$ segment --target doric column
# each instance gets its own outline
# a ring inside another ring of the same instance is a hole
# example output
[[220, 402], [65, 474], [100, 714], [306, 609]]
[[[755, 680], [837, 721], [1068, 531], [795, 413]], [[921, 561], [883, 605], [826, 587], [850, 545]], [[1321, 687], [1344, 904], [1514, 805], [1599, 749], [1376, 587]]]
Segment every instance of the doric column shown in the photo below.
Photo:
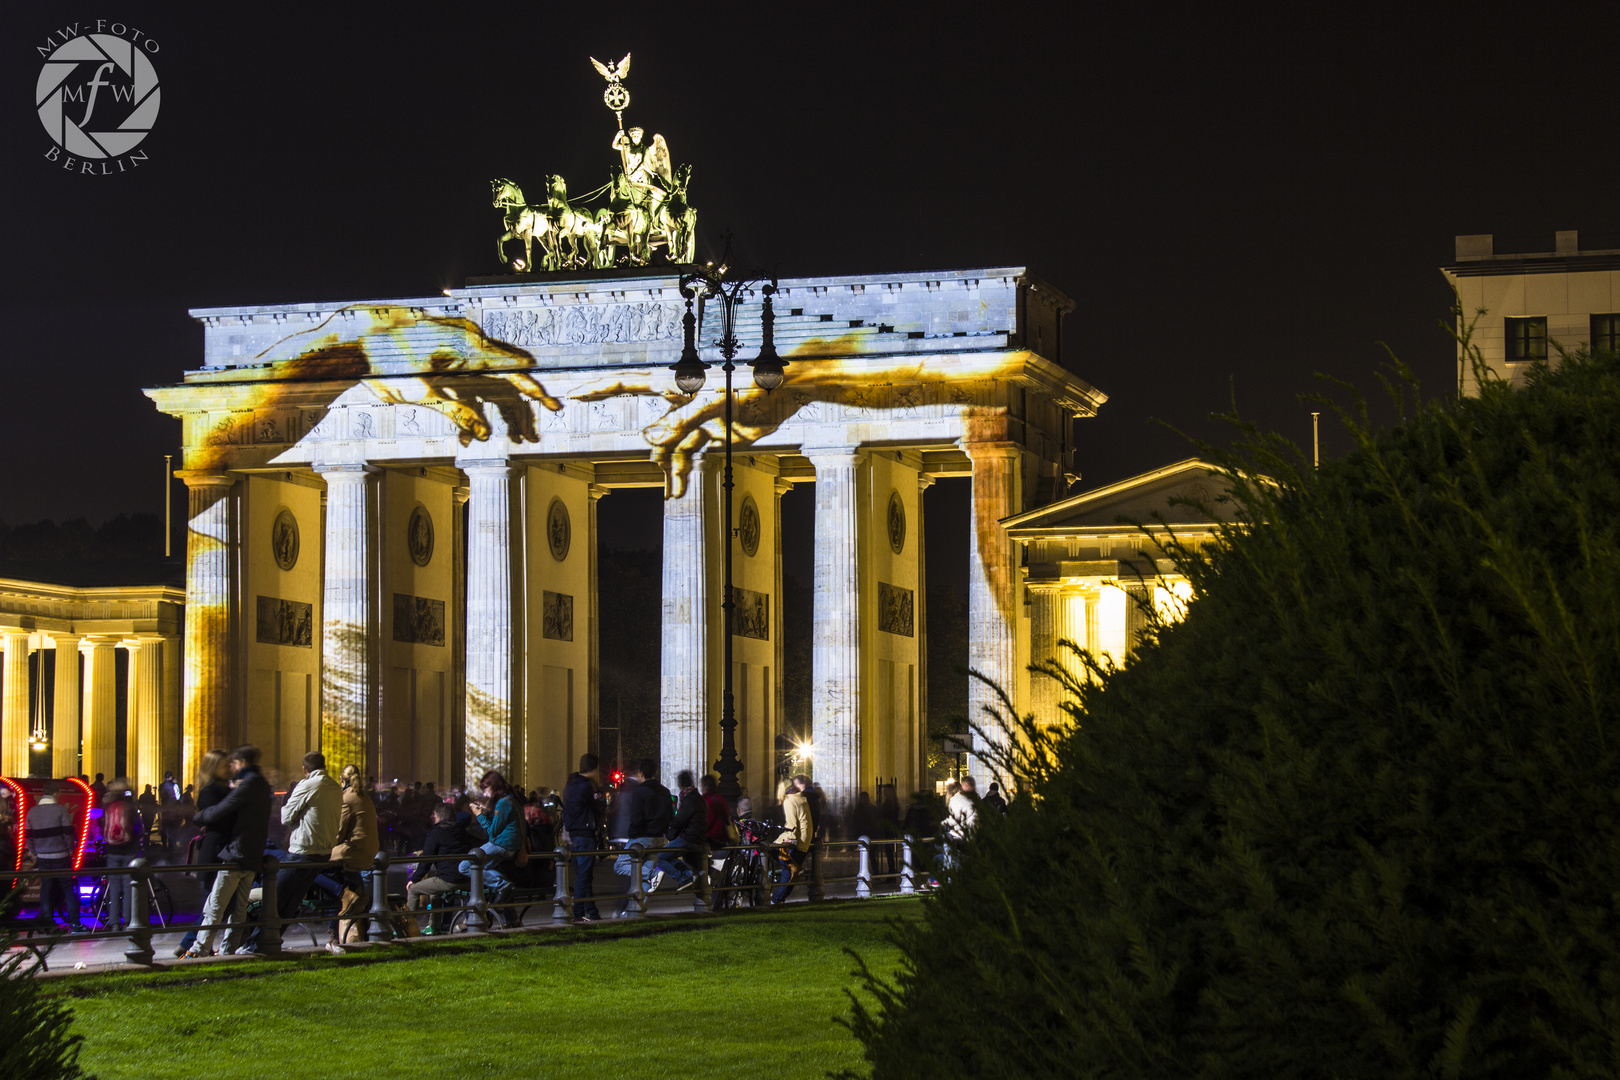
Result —
[[452, 542], [453, 566], [451, 631], [452, 635], [452, 689], [450, 695], [450, 719], [449, 752], [443, 759], [444, 781], [450, 783], [460, 782], [466, 776], [466, 655], [467, 635], [466, 586], [467, 552], [465, 533], [469, 489], [463, 486], [452, 488], [453, 510], [453, 531]]
[[[970, 522], [968, 647], [970, 666], [1001, 688], [1016, 702], [1018, 694], [1017, 645], [1017, 560], [1014, 544], [998, 522], [1020, 511], [1019, 448], [1012, 443], [963, 443], [972, 465], [972, 502]], [[1006, 734], [987, 709], [1000, 707], [992, 688], [975, 678], [968, 683], [969, 720], [983, 729], [991, 740], [1000, 742]], [[984, 735], [974, 734], [970, 766], [981, 784], [987, 785], [990, 770], [981, 752], [985, 747]]]
[[466, 711], [466, 781], [470, 788], [486, 770], [494, 769], [510, 775], [513, 753], [515, 682], [511, 489], [513, 470], [505, 460], [464, 461], [461, 466], [469, 478], [467, 578]]
[[[239, 728], [233, 721], [232, 676], [235, 665], [232, 644], [233, 609], [237, 587], [237, 499], [232, 478], [228, 474], [184, 471], [177, 473], [187, 485], [189, 505], [187, 540], [187, 602], [184, 624], [185, 645], [184, 768], [188, 775], [195, 773], [203, 753], [210, 748], [230, 749]], [[114, 767], [110, 758], [92, 768], [89, 691], [86, 696], [83, 771], [91, 775]]]
[[[184, 772], [182, 755], [183, 737], [180, 715], [181, 669], [181, 639], [176, 636], [165, 636], [161, 640], [162, 681], [161, 685], [162, 701], [161, 709], [162, 723], [162, 760], [160, 772], [174, 772], [182, 790], [189, 781]], [[77, 711], [74, 715], [75, 747], [77, 746]]]
[[51, 740], [53, 777], [76, 776], [82, 771], [80, 765], [80, 693], [81, 685], [79, 647], [79, 637], [72, 635], [53, 635], [55, 643], [55, 657]]
[[861, 780], [861, 726], [863, 719], [861, 675], [861, 577], [859, 531], [859, 510], [863, 452], [857, 448], [804, 449], [816, 472], [814, 599], [812, 642], [812, 717], [815, 775], [835, 812], [842, 812], [854, 802]]
[[155, 791], [163, 775], [162, 714], [162, 660], [160, 639], [149, 639], [126, 645], [130, 655], [129, 680], [130, 707], [127, 713], [126, 772], [139, 791], [142, 785], [151, 784]]
[[[109, 782], [115, 778], [117, 705], [116, 696], [116, 639], [93, 637], [84, 639], [80, 647], [85, 669], [85, 685], [82, 730], [82, 772], [93, 779], [97, 773], [102, 773]], [[210, 748], [210, 744], [204, 743], [191, 761], [199, 761], [203, 752]], [[228, 749], [223, 737], [213, 745], [221, 749]], [[188, 725], [188, 739], [194, 736]]]
[[[1058, 648], [1060, 613], [1064, 603], [1059, 582], [1039, 582], [1028, 585], [1032, 596], [1030, 631], [1030, 663], [1037, 664], [1060, 659]], [[1052, 724], [1060, 719], [1061, 684], [1051, 676], [1034, 670], [1031, 674], [1031, 711], [1039, 724]]]
[[0, 775], [15, 777], [29, 776], [30, 701], [29, 682], [29, 631], [8, 629], [3, 632], [4, 658], [3, 681], [0, 685], [0, 767]]
[[[590, 752], [601, 754], [600, 731], [600, 649], [599, 634], [600, 622], [597, 514], [599, 500], [612, 490], [592, 483], [588, 489], [588, 544], [587, 548], [588, 568], [588, 659], [587, 682], [587, 747]], [[571, 771], [575, 764], [569, 761], [568, 767]]]
[[782, 498], [793, 489], [793, 483], [778, 476], [773, 479], [774, 499], [772, 526], [775, 539], [774, 600], [771, 616], [774, 663], [769, 721], [763, 732], [761, 752], [763, 768], [757, 775], [747, 778], [746, 786], [752, 790], [754, 805], [763, 807], [773, 800], [778, 762], [776, 739], [783, 729], [785, 702], [785, 646], [783, 629], [785, 624], [783, 599], [785, 595], [783, 548]]
[[660, 694], [660, 770], [665, 783], [686, 767], [706, 773], [709, 760], [707, 738], [710, 718], [709, 671], [710, 591], [708, 538], [709, 506], [716, 478], [702, 459], [694, 461], [685, 491], [680, 498], [664, 498], [661, 625]]
[[375, 486], [370, 478], [378, 470], [362, 464], [316, 465], [326, 484], [322, 637], [321, 748], [332, 771], [353, 763], [367, 776], [376, 708], [380, 698], [377, 629], [377, 583], [375, 573]]
[[915, 535], [917, 575], [917, 588], [915, 606], [916, 629], [918, 638], [917, 695], [918, 705], [913, 737], [912, 790], [925, 789], [928, 777], [928, 667], [926, 545], [925, 516], [924, 512], [926, 491], [935, 483], [935, 478], [925, 474], [918, 474], [919, 491], [916, 506]]

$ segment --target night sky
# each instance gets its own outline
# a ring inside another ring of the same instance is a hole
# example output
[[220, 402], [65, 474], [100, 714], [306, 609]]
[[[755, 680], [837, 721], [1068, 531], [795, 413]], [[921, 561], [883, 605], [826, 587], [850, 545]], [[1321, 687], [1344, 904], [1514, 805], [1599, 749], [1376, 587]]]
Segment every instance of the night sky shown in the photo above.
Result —
[[[1189, 444], [1154, 419], [1201, 437], [1223, 437], [1210, 415], [1235, 399], [1247, 417], [1308, 443], [1310, 409], [1296, 400], [1322, 371], [1372, 391], [1386, 341], [1439, 394], [1453, 381], [1453, 348], [1436, 327], [1450, 301], [1437, 267], [1450, 259], [1454, 233], [1495, 232], [1499, 250], [1551, 250], [1554, 229], [1580, 229], [1585, 246], [1620, 246], [1613, 190], [1620, 142], [1611, 137], [1613, 19], [1560, 17], [1556, 5], [1517, 10], [1511, 21], [1474, 6], [1418, 21], [1416, 8], [1236, 14], [1223, 6], [1071, 5], [1067, 15], [1013, 5], [775, 5], [770, 15], [714, 4], [708, 17], [690, 5], [576, 5], [440, 6], [421, 18], [395, 5], [361, 16], [345, 6], [121, 4], [115, 11], [57, 2], [10, 7], [3, 37], [4, 404], [1, 518], [9, 522], [162, 510], [161, 454], [177, 450], [180, 428], [139, 393], [200, 364], [202, 334], [187, 307], [428, 294], [496, 269], [489, 179], [511, 175], [533, 193], [555, 171], [581, 192], [607, 179], [614, 125], [588, 54], [612, 61], [633, 50], [628, 121], [666, 135], [676, 161], [692, 163], [702, 256], [729, 226], [741, 256], [787, 276], [1026, 264], [1077, 300], [1063, 350], [1071, 368], [1111, 396], [1098, 418], [1078, 425], [1083, 488], [1189, 456]], [[33, 111], [33, 91], [48, 33], [114, 16], [157, 41], [163, 107], [138, 171], [108, 178], [69, 174], [44, 158], [51, 144]]]

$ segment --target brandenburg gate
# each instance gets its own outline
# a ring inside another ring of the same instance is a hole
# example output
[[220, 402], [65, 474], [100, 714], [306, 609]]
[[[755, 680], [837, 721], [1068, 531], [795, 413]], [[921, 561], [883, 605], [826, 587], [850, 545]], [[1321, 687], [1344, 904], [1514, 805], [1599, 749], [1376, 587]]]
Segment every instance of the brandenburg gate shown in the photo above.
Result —
[[[783, 697], [781, 497], [796, 484], [814, 483], [816, 512], [811, 710], [817, 780], [837, 806], [881, 778], [915, 790], [926, 762], [923, 490], [941, 476], [971, 476], [970, 665], [1017, 694], [1027, 685], [1027, 622], [1017, 550], [999, 521], [1063, 495], [1072, 473], [1071, 425], [1106, 399], [1062, 364], [1061, 319], [1074, 303], [1020, 267], [780, 280], [773, 325], [787, 380], [770, 394], [748, 385], [733, 398], [734, 487], [730, 520], [723, 520], [719, 469], [727, 403], [715, 387], [681, 394], [668, 367], [681, 356], [689, 316], [705, 361], [718, 360], [702, 297], [680, 288], [695, 256], [697, 213], [687, 198], [691, 166], [674, 164], [664, 136], [624, 125], [629, 55], [614, 65], [594, 61], [619, 130], [605, 143], [620, 159], [608, 185], [572, 197], [562, 176], [546, 177], [544, 202], [529, 203], [514, 180], [491, 181], [492, 205], [503, 213], [498, 258], [514, 272], [421, 298], [196, 309], [205, 330], [204, 362], [179, 384], [146, 391], [161, 410], [184, 420], [184, 479], [190, 490], [183, 747], [188, 776], [204, 749], [254, 741], [277, 780], [292, 780], [307, 749], [375, 775], [460, 783], [494, 767], [529, 786], [559, 786], [598, 734], [597, 500], [625, 487], [664, 491], [661, 653], [661, 764], [662, 775], [709, 770], [719, 750], [724, 633], [731, 632], [741, 781], [763, 792], [772, 780]], [[764, 295], [745, 292], [734, 326], [745, 348], [760, 345]], [[734, 619], [722, 625], [723, 543], [732, 545]], [[974, 682], [968, 704], [977, 717], [990, 692]]]
[[[336, 304], [309, 303], [193, 310], [206, 329], [203, 362], [178, 384], [146, 391], [161, 410], [184, 421], [184, 480], [190, 490], [183, 744], [188, 773], [206, 748], [255, 741], [284, 783], [310, 748], [379, 776], [458, 782], [494, 766], [529, 784], [558, 785], [596, 739], [598, 712], [596, 501], [623, 487], [658, 487], [664, 491], [661, 656], [661, 752], [662, 771], [709, 769], [719, 749], [720, 544], [733, 544], [738, 748], [745, 782], [758, 790], [775, 774], [775, 737], [783, 706], [780, 499], [795, 484], [814, 484], [816, 527], [811, 705], [817, 779], [835, 802], [890, 776], [909, 791], [923, 774], [924, 579], [922, 493], [937, 477], [971, 476], [970, 664], [1009, 687], [1019, 685], [1025, 604], [1014, 545], [997, 522], [1060, 495], [1072, 471], [1071, 419], [1092, 415], [1105, 397], [1062, 366], [1060, 320], [1073, 302], [1021, 268], [780, 280], [776, 299], [776, 347], [788, 362], [786, 383], [769, 395], [750, 386], [736, 392], [734, 520], [722, 523], [716, 465], [722, 393], [679, 394], [667, 369], [680, 355], [685, 308], [675, 266], [474, 281], [436, 296]], [[739, 338], [758, 344], [759, 297], [739, 314]]]

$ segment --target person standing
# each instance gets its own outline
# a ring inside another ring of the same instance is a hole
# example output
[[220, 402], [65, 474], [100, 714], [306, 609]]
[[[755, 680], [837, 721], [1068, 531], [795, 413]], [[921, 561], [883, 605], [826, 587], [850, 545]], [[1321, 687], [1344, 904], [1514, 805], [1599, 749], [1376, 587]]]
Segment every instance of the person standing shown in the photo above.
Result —
[[107, 908], [107, 926], [123, 927], [133, 911], [133, 877], [128, 874], [113, 874], [112, 869], [126, 867], [141, 855], [142, 825], [131, 784], [125, 778], [118, 778], [110, 785], [103, 807], [101, 827], [108, 876], [104, 902]]
[[601, 916], [595, 901], [593, 887], [595, 857], [578, 853], [595, 850], [602, 808], [598, 787], [600, 781], [599, 760], [595, 754], [583, 754], [579, 761], [579, 770], [568, 778], [562, 795], [562, 822], [567, 835], [575, 877], [573, 915], [576, 922], [586, 924], [598, 921]]
[[245, 931], [245, 920], [253, 878], [262, 870], [274, 791], [259, 769], [261, 753], [256, 746], [244, 745], [231, 752], [228, 768], [235, 778], [235, 785], [222, 801], [198, 812], [196, 820], [202, 827], [218, 821], [230, 821], [229, 834], [219, 853], [220, 862], [232, 864], [234, 869], [218, 872], [206, 903], [201, 921], [210, 928], [200, 930], [196, 941], [185, 955], [188, 959], [214, 955], [212, 947], [220, 932], [216, 924], [228, 922], [231, 926], [224, 939], [224, 952], [232, 952]]
[[1008, 804], [1000, 792], [999, 782], [992, 781], [989, 787], [987, 795], [982, 799], [983, 804], [991, 808], [996, 812], [1003, 815], [1007, 813]]
[[[72, 869], [75, 832], [72, 812], [56, 800], [60, 787], [54, 780], [42, 786], [39, 801], [28, 810], [25, 821], [25, 841], [34, 854], [37, 871], [56, 871]], [[73, 933], [86, 931], [80, 917], [77, 879], [73, 877], [40, 879], [40, 917], [53, 923], [59, 910]]]
[[325, 770], [326, 762], [323, 753], [315, 751], [305, 754], [302, 761], [303, 778], [288, 794], [280, 813], [281, 824], [290, 830], [286, 854], [276, 877], [277, 914], [284, 920], [296, 919], [303, 899], [319, 872], [296, 864], [323, 862], [332, 857], [343, 812], [343, 793], [339, 784]]
[[[642, 759], [637, 766], [642, 780], [630, 797], [627, 848], [614, 862], [615, 873], [627, 878], [634, 878], [635, 860], [631, 852], [636, 849], [649, 849], [661, 846], [664, 833], [673, 818], [673, 803], [669, 790], [656, 780], [657, 763], [650, 759]], [[641, 867], [643, 889], [647, 893], [655, 892], [663, 877], [653, 860], [645, 859]], [[627, 893], [616, 908], [615, 917], [628, 916], [634, 885], [633, 879], [627, 886]]]
[[733, 843], [731, 828], [731, 813], [723, 797], [718, 794], [718, 785], [716, 777], [711, 774], [703, 777], [701, 781], [701, 790], [707, 813], [707, 821], [706, 840], [711, 849], [729, 846]]
[[[227, 769], [228, 757], [225, 751], [211, 748], [204, 754], [199, 767], [197, 808], [209, 808], [221, 802], [231, 791]], [[220, 860], [220, 850], [228, 838], [231, 823], [229, 819], [215, 821], [200, 830], [195, 861], [199, 865], [217, 864]], [[204, 904], [210, 894], [216, 877], [216, 871], [198, 871], [198, 882]], [[174, 951], [174, 956], [183, 957], [195, 942], [199, 932], [194, 927], [188, 931]]]
[[[335, 844], [328, 858], [343, 862], [342, 879], [346, 891], [356, 894], [339, 913], [339, 919], [351, 924], [358, 921], [360, 941], [368, 940], [369, 933], [363, 915], [369, 909], [373, 864], [379, 850], [379, 838], [376, 807], [371, 795], [371, 787], [362, 784], [358, 768], [350, 763], [341, 772], [343, 783]], [[330, 925], [327, 949], [335, 955], [342, 955], [344, 951], [340, 943], [340, 921], [335, 919]]]
[[783, 801], [785, 829], [773, 842], [778, 846], [777, 863], [779, 879], [770, 901], [772, 908], [784, 904], [793, 889], [793, 882], [810, 850], [815, 834], [808, 791], [810, 784], [808, 777], [801, 774], [793, 777]]

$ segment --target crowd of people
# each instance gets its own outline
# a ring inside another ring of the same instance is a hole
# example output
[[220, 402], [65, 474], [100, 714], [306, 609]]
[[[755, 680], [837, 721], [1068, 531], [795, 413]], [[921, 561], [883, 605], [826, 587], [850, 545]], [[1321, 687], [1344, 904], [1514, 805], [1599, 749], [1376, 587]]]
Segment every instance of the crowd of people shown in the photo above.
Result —
[[[130, 876], [118, 873], [158, 839], [169, 847], [189, 828], [198, 830], [185, 861], [199, 865], [228, 864], [230, 870], [198, 872], [203, 895], [202, 930], [189, 932], [174, 953], [186, 957], [255, 952], [260, 947], [246, 918], [253, 881], [263, 872], [267, 848], [280, 855], [275, 884], [278, 914], [293, 921], [318, 874], [329, 874], [342, 885], [338, 914], [329, 921], [326, 947], [334, 953], [367, 934], [375, 858], [380, 850], [417, 855], [407, 883], [406, 910], [421, 917], [437, 898], [470, 890], [474, 852], [482, 854], [485, 901], [511, 923], [513, 892], [550, 886], [552, 853], [560, 847], [572, 853], [574, 921], [586, 925], [604, 918], [596, 902], [597, 852], [612, 851], [612, 873], [638, 882], [646, 894], [693, 889], [712, 849], [734, 845], [755, 808], [745, 790], [734, 815], [713, 776], [681, 771], [671, 792], [651, 759], [634, 762], [615, 785], [604, 784], [598, 757], [584, 754], [561, 790], [525, 790], [494, 770], [483, 774], [474, 791], [437, 790], [432, 782], [379, 786], [350, 764], [331, 777], [322, 752], [305, 754], [300, 778], [278, 807], [255, 746], [206, 752], [195, 783], [181, 789], [171, 774], [136, 797], [128, 781], [85, 780], [102, 810], [101, 831], [109, 881], [110, 918], [121, 923], [134, 908]], [[771, 905], [785, 904], [803, 874], [814, 840], [833, 834], [879, 839], [944, 831], [943, 865], [985, 812], [1007, 813], [1007, 803], [995, 782], [981, 800], [971, 775], [948, 783], [943, 809], [919, 791], [902, 813], [892, 785], [875, 801], [863, 790], [841, 823], [832, 821], [823, 792], [807, 776], [797, 775], [781, 783], [762, 835], [774, 835]], [[53, 781], [28, 813], [25, 837], [40, 869], [65, 869], [72, 860], [73, 823]], [[41, 908], [46, 919], [61, 914], [71, 930], [83, 930], [71, 878], [42, 881]], [[629, 914], [637, 883], [631, 882], [612, 909], [615, 918]], [[443, 930], [430, 918], [423, 933]], [[341, 871], [319, 867], [335, 860]]]

